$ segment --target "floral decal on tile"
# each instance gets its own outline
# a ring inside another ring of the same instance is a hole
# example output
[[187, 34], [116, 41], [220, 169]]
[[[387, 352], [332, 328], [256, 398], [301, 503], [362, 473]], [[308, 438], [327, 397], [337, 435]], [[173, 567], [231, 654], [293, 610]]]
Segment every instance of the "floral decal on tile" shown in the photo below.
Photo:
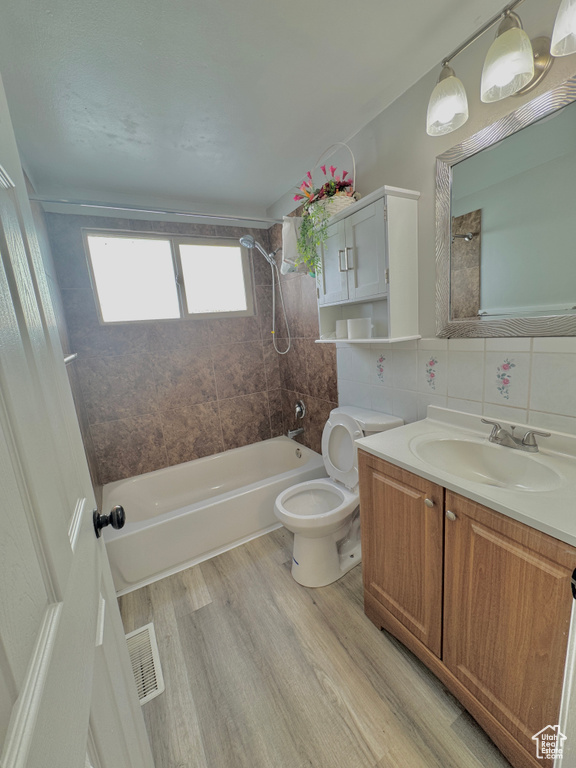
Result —
[[376, 366], [378, 379], [382, 382], [384, 381], [384, 363], [386, 359], [382, 354], [376, 361]]
[[509, 388], [512, 380], [512, 375], [511, 370], [516, 366], [512, 359], [506, 358], [497, 369], [496, 375], [497, 383], [497, 390], [504, 399], [508, 400], [510, 396], [510, 392]]
[[438, 361], [432, 356], [426, 363], [426, 379], [427, 383], [432, 390], [436, 390], [436, 374], [437, 376], [436, 366], [438, 365]]

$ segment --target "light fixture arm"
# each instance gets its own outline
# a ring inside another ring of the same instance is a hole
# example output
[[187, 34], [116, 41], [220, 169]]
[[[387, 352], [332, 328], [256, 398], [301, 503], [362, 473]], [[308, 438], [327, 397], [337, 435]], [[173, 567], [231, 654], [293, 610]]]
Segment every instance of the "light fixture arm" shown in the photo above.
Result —
[[512, 10], [519, 6], [525, 0], [515, 0], [493, 17], [463, 43], [442, 60], [442, 66], [446, 66], [451, 60], [461, 53], [471, 45], [492, 27], [500, 21], [505, 20], [506, 16], [510, 15]]

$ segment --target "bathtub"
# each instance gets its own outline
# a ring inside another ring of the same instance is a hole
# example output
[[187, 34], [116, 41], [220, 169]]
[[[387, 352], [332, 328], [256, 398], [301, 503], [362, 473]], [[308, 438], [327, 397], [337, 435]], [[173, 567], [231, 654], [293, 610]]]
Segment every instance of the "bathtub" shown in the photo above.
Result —
[[282, 490], [297, 483], [326, 476], [321, 455], [283, 436], [105, 485], [103, 491], [103, 510], [107, 512], [118, 503], [124, 507], [127, 520], [123, 530], [117, 531], [109, 527], [104, 530], [104, 537], [117, 594], [124, 594], [191, 566], [280, 526], [273, 512], [275, 498]]

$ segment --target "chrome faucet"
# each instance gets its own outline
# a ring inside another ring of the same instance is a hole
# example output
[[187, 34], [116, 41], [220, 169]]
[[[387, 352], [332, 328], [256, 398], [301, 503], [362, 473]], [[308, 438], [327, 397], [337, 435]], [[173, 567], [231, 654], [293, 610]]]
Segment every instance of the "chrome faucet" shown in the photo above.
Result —
[[510, 425], [510, 431], [496, 422], [482, 418], [481, 421], [486, 424], [492, 425], [492, 430], [488, 441], [502, 446], [529, 452], [538, 452], [539, 448], [536, 442], [535, 436], [550, 437], [550, 433], [536, 430], [528, 430], [521, 439], [514, 435], [515, 426]]
[[[295, 419], [303, 419], [306, 413], [306, 406], [302, 400], [297, 400], [295, 404]], [[287, 435], [289, 438], [293, 438], [301, 434], [305, 431], [304, 428], [296, 428], [298, 429], [288, 430]]]

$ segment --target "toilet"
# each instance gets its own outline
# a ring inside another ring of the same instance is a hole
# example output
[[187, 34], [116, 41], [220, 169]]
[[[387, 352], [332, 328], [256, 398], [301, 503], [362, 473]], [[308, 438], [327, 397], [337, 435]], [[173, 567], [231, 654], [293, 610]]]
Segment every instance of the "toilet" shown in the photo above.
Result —
[[361, 561], [357, 450], [354, 444], [356, 439], [403, 425], [402, 419], [386, 414], [351, 406], [344, 406], [332, 410], [322, 435], [322, 456], [329, 477], [300, 483], [290, 487], [278, 495], [274, 510], [276, 517], [294, 536], [292, 575], [297, 582], [307, 587], [321, 587], [336, 581]]

